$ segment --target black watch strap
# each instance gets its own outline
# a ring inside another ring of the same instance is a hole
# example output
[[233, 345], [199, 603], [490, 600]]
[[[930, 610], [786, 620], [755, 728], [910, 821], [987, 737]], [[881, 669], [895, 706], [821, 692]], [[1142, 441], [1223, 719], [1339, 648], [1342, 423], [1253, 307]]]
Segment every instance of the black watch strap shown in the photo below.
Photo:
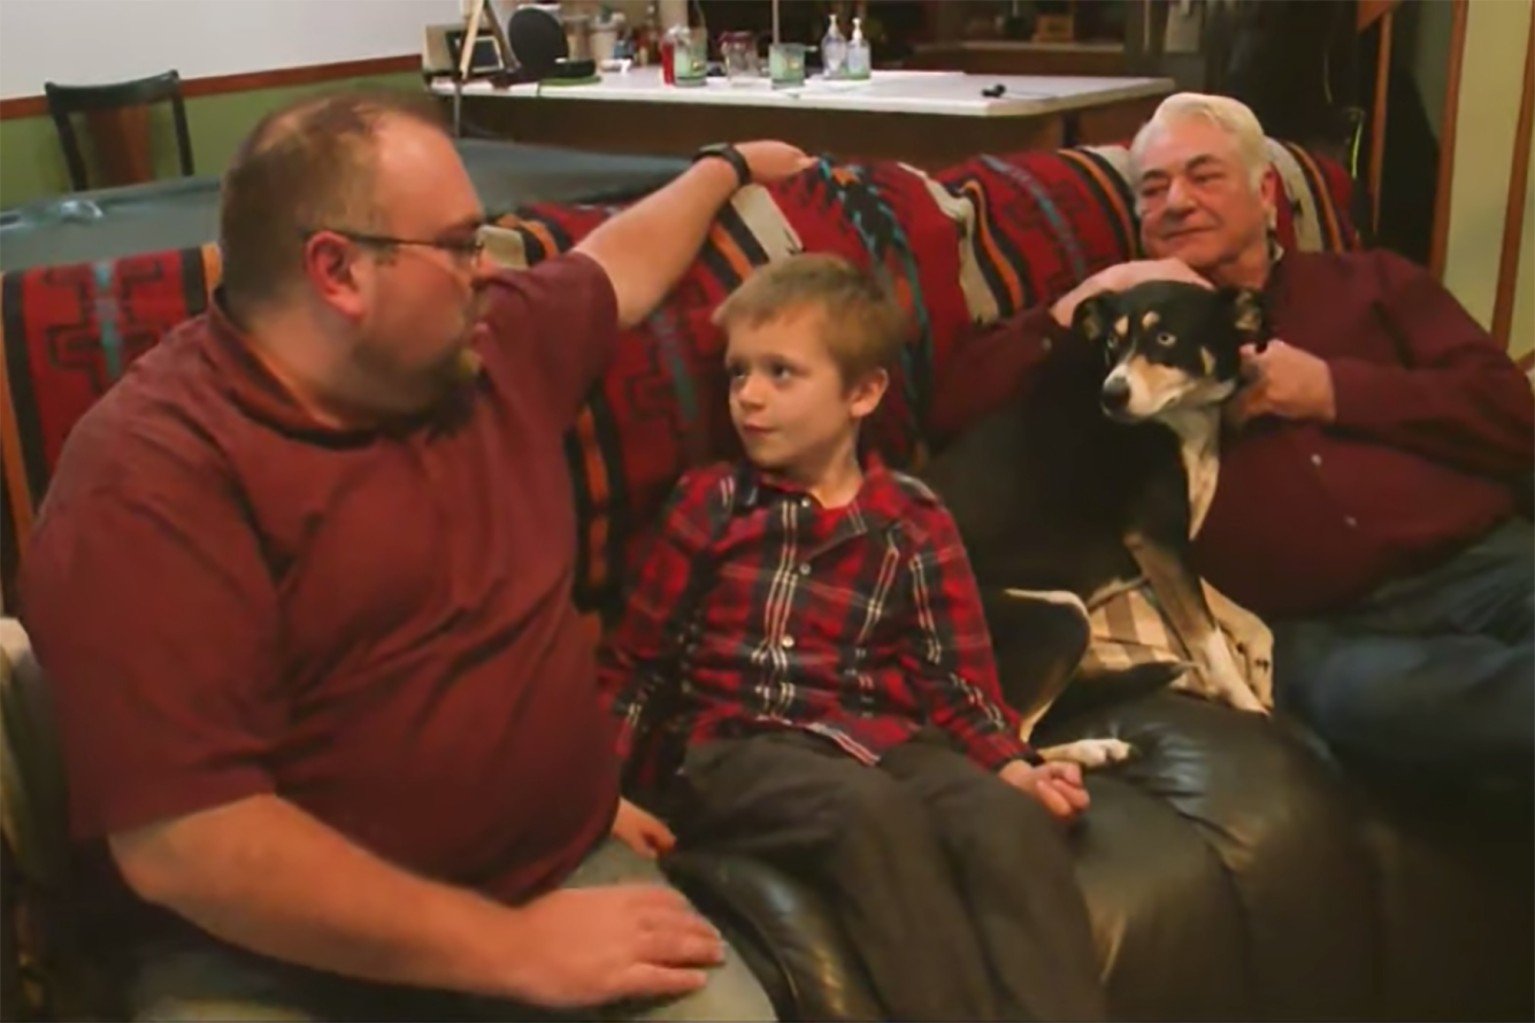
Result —
[[750, 168], [744, 156], [734, 145], [727, 143], [719, 143], [704, 146], [697, 150], [692, 158], [693, 162], [709, 158], [716, 158], [724, 160], [732, 166], [736, 173], [739, 187], [743, 187], [751, 183], [752, 177]]

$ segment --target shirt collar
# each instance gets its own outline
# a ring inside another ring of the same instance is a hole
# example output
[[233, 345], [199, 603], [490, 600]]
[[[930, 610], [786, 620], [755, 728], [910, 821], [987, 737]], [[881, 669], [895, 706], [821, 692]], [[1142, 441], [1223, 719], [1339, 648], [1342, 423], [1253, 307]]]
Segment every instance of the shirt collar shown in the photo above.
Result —
[[[850, 507], [855, 506], [865, 517], [892, 520], [903, 518], [909, 498], [877, 452], [869, 451], [862, 456], [863, 481]], [[734, 508], [738, 513], [764, 506], [776, 499], [814, 499], [804, 485], [771, 471], [760, 469], [744, 459], [737, 465], [734, 493]]]
[[1286, 254], [1287, 250], [1279, 241], [1276, 233], [1270, 232], [1267, 239], [1267, 250], [1271, 270], [1279, 264]]
[[1262, 289], [1269, 307], [1269, 315], [1273, 314], [1273, 307], [1278, 297], [1284, 294], [1285, 280], [1290, 266], [1293, 261], [1288, 259], [1288, 252], [1271, 233], [1269, 241], [1269, 251], [1270, 265], [1268, 274]]

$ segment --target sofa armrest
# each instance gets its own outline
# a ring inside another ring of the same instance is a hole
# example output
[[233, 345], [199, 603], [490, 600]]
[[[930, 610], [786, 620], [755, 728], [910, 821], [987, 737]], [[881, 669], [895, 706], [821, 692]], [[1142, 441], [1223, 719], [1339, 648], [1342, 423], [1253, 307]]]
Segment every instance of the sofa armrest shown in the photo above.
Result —
[[688, 850], [669, 857], [664, 864], [668, 876], [727, 933], [766, 990], [780, 1019], [879, 1020], [886, 1017], [862, 969], [861, 961], [821, 897], [802, 882], [763, 862], [742, 856]]
[[1237, 711], [1178, 693], [1162, 691], [1047, 723], [1036, 740], [1041, 744], [1104, 735], [1129, 742], [1137, 752], [1130, 761], [1088, 778], [1094, 802], [1076, 839], [1078, 874], [1106, 963], [1110, 1005], [1116, 1016], [1131, 1018], [1365, 1018], [1377, 994], [1376, 880], [1356, 828], [1357, 811], [1333, 765], [1318, 756], [1304, 734], [1290, 722]]
[[3, 794], [3, 827], [6, 840], [11, 843], [21, 875], [31, 883], [49, 888], [63, 881], [69, 861], [69, 845], [65, 815], [65, 787], [59, 752], [41, 669], [21, 623], [13, 617], [0, 617], [0, 729], [4, 729], [0, 750], [0, 790]]

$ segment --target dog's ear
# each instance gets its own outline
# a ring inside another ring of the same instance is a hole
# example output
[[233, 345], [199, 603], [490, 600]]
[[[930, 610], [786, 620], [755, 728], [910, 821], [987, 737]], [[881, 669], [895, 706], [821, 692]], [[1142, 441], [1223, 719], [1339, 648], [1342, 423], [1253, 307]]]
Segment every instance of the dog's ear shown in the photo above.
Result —
[[1266, 346], [1271, 333], [1267, 315], [1267, 306], [1262, 292], [1252, 288], [1222, 288], [1221, 295], [1229, 312], [1229, 321], [1235, 335], [1237, 346], [1255, 344], [1260, 352]]
[[1109, 336], [1114, 320], [1119, 316], [1119, 306], [1116, 293], [1105, 291], [1093, 295], [1079, 302], [1073, 314], [1071, 329], [1081, 337], [1093, 343], [1104, 343]]
[[1270, 334], [1265, 301], [1261, 292], [1247, 288], [1223, 287], [1216, 292], [1215, 321], [1207, 335], [1205, 345], [1216, 355], [1216, 374], [1223, 379], [1238, 377], [1241, 366], [1241, 348], [1251, 343], [1261, 351], [1266, 345]]

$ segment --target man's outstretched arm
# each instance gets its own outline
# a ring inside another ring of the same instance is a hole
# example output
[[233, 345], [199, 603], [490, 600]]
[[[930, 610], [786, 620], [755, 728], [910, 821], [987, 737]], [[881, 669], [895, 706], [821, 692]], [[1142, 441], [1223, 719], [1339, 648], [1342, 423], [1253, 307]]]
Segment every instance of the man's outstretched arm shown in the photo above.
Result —
[[126, 881], [141, 898], [173, 910], [224, 941], [282, 960], [370, 981], [468, 992], [549, 1007], [591, 1006], [623, 998], [682, 994], [704, 986], [704, 967], [721, 961], [722, 945], [716, 932], [676, 892], [657, 886], [631, 885], [557, 891], [516, 908], [505, 906], [471, 891], [421, 878], [377, 857], [287, 801], [273, 795], [258, 795], [110, 836], [110, 848]]
[[[597, 261], [608, 274], [617, 297], [619, 326], [628, 327], [642, 321], [673, 287], [697, 255], [718, 212], [736, 191], [740, 183], [736, 169], [722, 158], [703, 158], [667, 185], [600, 225], [574, 248]], [[766, 140], [742, 143], [736, 147], [745, 160], [753, 183], [770, 184], [807, 168], [815, 161], [801, 150], [785, 143]]]

